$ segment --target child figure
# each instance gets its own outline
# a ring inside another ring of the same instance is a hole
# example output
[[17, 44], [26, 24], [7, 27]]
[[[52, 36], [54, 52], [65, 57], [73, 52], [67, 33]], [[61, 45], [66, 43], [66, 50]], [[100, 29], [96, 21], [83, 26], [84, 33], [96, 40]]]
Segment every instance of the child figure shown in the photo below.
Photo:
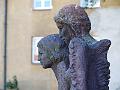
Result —
[[52, 34], [54, 35], [49, 35], [41, 39], [38, 44], [38, 49], [39, 55], [38, 57], [40, 61], [42, 66], [44, 66], [42, 67], [46, 69], [48, 68], [52, 68], [53, 72], [54, 72], [58, 82], [58, 90], [70, 90], [69, 88], [69, 84], [67, 84], [67, 82], [64, 77], [65, 73], [65, 72], [67, 69], [65, 62], [68, 57], [67, 48], [65, 46], [64, 40], [63, 42], [62, 39], [61, 40], [58, 34]]

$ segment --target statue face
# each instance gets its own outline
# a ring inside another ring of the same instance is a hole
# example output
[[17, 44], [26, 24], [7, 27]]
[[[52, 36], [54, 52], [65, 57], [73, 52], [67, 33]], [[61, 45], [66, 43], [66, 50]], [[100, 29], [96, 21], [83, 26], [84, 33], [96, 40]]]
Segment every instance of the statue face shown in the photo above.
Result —
[[71, 39], [73, 34], [70, 33], [72, 33], [72, 29], [71, 29], [70, 25], [65, 24], [61, 23], [57, 23], [57, 27], [59, 28], [59, 32], [60, 36], [65, 42], [67, 45], [69, 43], [70, 39]]
[[43, 68], [47, 69], [45, 68], [51, 68], [52, 64], [52, 62], [49, 58], [48, 53], [47, 51], [49, 51], [42, 48], [38, 48], [39, 56], [38, 54], [38, 59], [41, 63], [42, 67], [43, 65]]
[[65, 57], [67, 56], [63, 54], [67, 48], [66, 49], [66, 44], [64, 42], [59, 36], [58, 34], [52, 34], [54, 35], [49, 35], [40, 40], [37, 46], [38, 48], [39, 55], [38, 56], [38, 60], [42, 63], [40, 64], [44, 67], [42, 68], [50, 68], [56, 64], [57, 64], [64, 59], [61, 58]]

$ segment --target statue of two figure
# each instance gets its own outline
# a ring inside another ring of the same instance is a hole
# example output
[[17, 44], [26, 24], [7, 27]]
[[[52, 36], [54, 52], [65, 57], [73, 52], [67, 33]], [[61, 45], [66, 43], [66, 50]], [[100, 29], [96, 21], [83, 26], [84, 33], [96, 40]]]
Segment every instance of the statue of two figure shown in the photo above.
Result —
[[105, 39], [103, 40], [98, 41], [93, 38], [89, 33], [91, 29], [91, 23], [87, 14], [84, 10], [84, 9], [79, 6], [73, 4], [62, 7], [59, 11], [55, 16], [54, 19], [59, 30], [59, 34], [55, 34], [49, 35], [40, 40], [38, 44], [39, 59], [43, 68], [52, 68], [53, 72], [54, 72], [58, 82], [58, 90], [109, 90], [109, 81], [110, 75], [109, 77], [110, 72], [109, 68], [110, 64], [107, 60], [107, 53], [109, 48], [111, 44], [110, 40]]

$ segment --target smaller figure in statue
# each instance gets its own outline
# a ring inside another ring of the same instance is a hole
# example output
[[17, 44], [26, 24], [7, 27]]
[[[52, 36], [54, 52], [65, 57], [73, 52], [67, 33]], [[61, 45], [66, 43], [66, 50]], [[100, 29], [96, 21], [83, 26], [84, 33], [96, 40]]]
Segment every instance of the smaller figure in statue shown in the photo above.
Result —
[[65, 48], [65, 44], [64, 41], [60, 38], [58, 34], [51, 34], [53, 35], [49, 35], [43, 38], [39, 41], [38, 46], [39, 57], [38, 57], [40, 61], [42, 66], [44, 66], [42, 67], [46, 69], [48, 68], [52, 68], [53, 72], [54, 72], [58, 82], [58, 90], [70, 90], [69, 88], [69, 84], [67, 82], [64, 77], [65, 73], [66, 69], [67, 70], [65, 62], [66, 59], [68, 59], [68, 51], [66, 47]]

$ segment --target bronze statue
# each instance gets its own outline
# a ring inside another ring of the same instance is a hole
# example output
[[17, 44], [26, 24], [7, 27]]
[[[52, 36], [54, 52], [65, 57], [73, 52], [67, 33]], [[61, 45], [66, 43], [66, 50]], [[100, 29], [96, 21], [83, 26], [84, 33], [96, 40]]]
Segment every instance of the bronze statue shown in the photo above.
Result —
[[[59, 55], [56, 55], [56, 57], [63, 57], [63, 53], [62, 55], [60, 52], [65, 53], [67, 58], [68, 56], [67, 54], [69, 53], [69, 59], [61, 58], [58, 63], [64, 62], [64, 65], [60, 67], [63, 68], [63, 72], [58, 72], [56, 73], [59, 74], [61, 73], [63, 76], [58, 79], [58, 86], [62, 85], [64, 83], [60, 82], [60, 84], [59, 82], [60, 78], [64, 78], [65, 84], [67, 88], [66, 89], [62, 88], [59, 88], [59, 90], [109, 90], [109, 81], [110, 75], [109, 77], [110, 72], [109, 68], [110, 64], [107, 60], [107, 53], [109, 48], [111, 44], [110, 40], [105, 39], [103, 40], [98, 41], [93, 38], [89, 33], [89, 32], [91, 29], [91, 23], [87, 14], [84, 10], [84, 9], [77, 5], [73, 4], [65, 6], [62, 8], [61, 8], [55, 16], [54, 19], [59, 30], [59, 36], [64, 42], [61, 43], [61, 40], [60, 42], [61, 44], [64, 43], [63, 47], [60, 48], [59, 50], [60, 50]], [[37, 47], [40, 48], [41, 45]], [[65, 66], [65, 70], [64, 68]]]

